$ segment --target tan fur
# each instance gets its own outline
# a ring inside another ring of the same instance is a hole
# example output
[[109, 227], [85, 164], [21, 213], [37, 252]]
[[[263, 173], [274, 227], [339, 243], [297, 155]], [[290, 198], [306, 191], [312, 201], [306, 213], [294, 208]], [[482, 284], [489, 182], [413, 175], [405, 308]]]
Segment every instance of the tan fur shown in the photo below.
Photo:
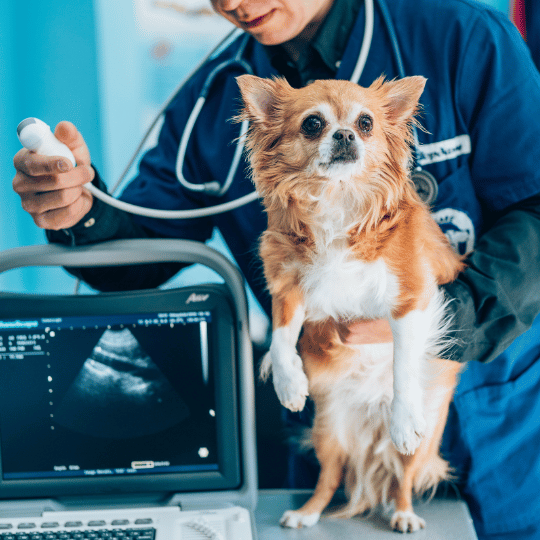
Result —
[[[438, 286], [453, 281], [464, 266], [417, 195], [409, 176], [411, 128], [425, 80], [418, 77], [389, 82], [379, 79], [368, 88], [342, 81], [318, 81], [302, 89], [292, 89], [283, 79], [265, 80], [250, 76], [238, 77], [245, 106], [238, 119], [251, 121], [247, 144], [255, 183], [268, 215], [268, 228], [262, 235], [260, 249], [268, 287], [273, 299], [273, 322], [275, 330], [288, 325], [298, 307], [303, 305], [302, 271], [320, 259], [324, 249], [347, 249], [353, 259], [367, 263], [382, 261], [396, 279], [399, 289], [391, 315], [396, 320], [415, 310], [426, 310]], [[413, 456], [403, 456], [392, 444], [388, 432], [392, 386], [392, 350], [384, 345], [358, 347], [348, 341], [349, 326], [356, 321], [351, 316], [310, 321], [308, 313], [298, 349], [309, 384], [309, 392], [316, 405], [312, 440], [322, 470], [314, 495], [297, 513], [308, 515], [322, 512], [343, 480], [350, 500], [341, 515], [350, 516], [393, 501], [398, 512], [412, 511], [412, 495], [434, 487], [447, 476], [447, 465], [438, 455], [439, 444], [456, 380], [459, 364], [432, 359], [425, 375], [428, 381], [424, 402], [429, 418], [428, 431]], [[374, 118], [373, 132], [365, 133], [353, 124], [350, 128], [365, 146], [362, 172], [348, 182], [333, 183], [312, 165], [320, 142], [302, 135], [302, 123], [309, 112], [330, 109], [339, 123], [346, 123], [354, 104], [361, 104]], [[374, 386], [381, 389], [373, 403], [358, 401], [358, 395], [369, 396]], [[350, 428], [340, 431], [336, 418], [349, 415], [342, 423]], [[352, 400], [340, 402], [349, 393]], [[395, 528], [408, 527], [395, 522]]]

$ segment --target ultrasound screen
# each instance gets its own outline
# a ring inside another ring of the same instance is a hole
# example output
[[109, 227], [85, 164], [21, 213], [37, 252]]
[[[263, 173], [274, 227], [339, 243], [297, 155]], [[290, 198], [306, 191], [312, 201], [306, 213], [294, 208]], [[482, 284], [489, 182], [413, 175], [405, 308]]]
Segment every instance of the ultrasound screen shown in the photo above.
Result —
[[217, 422], [220, 412], [216, 407], [215, 375], [212, 363], [212, 344], [208, 337], [213, 324], [211, 311], [74, 317], [70, 316], [0, 321], [0, 421], [3, 480], [54, 478], [116, 476], [212, 471], [219, 468]]

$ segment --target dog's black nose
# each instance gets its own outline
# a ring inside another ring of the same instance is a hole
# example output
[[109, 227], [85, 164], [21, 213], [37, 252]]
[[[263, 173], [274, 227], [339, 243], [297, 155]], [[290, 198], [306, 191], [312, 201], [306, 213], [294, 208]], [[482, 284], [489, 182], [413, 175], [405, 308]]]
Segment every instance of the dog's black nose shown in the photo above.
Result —
[[354, 141], [355, 137], [355, 133], [350, 130], [346, 129], [339, 129], [333, 134], [333, 138], [339, 141], [347, 142], [350, 141]]

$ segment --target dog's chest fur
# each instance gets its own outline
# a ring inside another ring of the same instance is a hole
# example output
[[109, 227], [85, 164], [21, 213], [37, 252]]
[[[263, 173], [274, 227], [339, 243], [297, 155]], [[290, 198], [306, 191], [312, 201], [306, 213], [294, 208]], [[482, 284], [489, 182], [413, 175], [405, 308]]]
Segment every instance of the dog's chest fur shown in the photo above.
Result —
[[361, 318], [387, 318], [395, 305], [395, 300], [399, 293], [399, 287], [397, 279], [390, 271], [382, 258], [367, 263], [355, 257], [345, 240], [336, 240], [328, 245], [319, 246], [311, 255], [309, 263], [298, 267], [300, 285], [303, 292], [307, 319], [314, 321], [324, 320], [331, 317], [337, 320], [353, 320]]

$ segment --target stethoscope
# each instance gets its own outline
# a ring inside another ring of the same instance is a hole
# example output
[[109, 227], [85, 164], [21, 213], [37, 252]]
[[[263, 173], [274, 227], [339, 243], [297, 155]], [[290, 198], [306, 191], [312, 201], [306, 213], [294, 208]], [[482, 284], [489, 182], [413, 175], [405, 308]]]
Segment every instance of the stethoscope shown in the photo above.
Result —
[[[208, 76], [187, 122], [179, 144], [175, 169], [178, 181], [187, 190], [221, 197], [225, 195], [231, 186], [241, 161], [248, 128], [248, 121], [242, 122], [237, 146], [225, 181], [222, 186], [218, 181], [201, 184], [195, 184], [187, 181], [183, 175], [183, 168], [187, 146], [196, 122], [205, 104], [216, 77], [226, 71], [238, 70], [244, 73], [253, 74], [251, 66], [242, 58], [251, 35], [245, 34], [235, 56], [217, 65]], [[130, 213], [158, 219], [189, 219], [220, 214], [246, 205], [258, 199], [258, 193], [254, 191], [235, 200], [205, 208], [189, 210], [162, 210], [146, 208], [123, 202], [101, 191], [91, 184], [86, 185], [95, 197], [112, 206]], [[374, 27], [374, 0], [365, 0], [365, 20], [364, 35], [358, 58], [350, 80], [358, 83], [362, 74], [371, 46]], [[428, 204], [433, 203], [437, 197], [438, 185], [433, 175], [417, 164], [411, 172], [411, 178], [420, 197]], [[122, 183], [155, 127], [169, 105], [189, 79], [191, 75], [177, 87], [163, 106], [146, 132], [124, 171], [111, 190], [113, 194]], [[399, 77], [404, 79], [405, 73], [401, 53], [394, 26], [388, 11], [385, 0], [376, 0], [389, 37]], [[228, 35], [208, 54], [194, 71], [198, 70], [203, 64], [215, 57], [234, 40], [238, 38], [239, 30], [235, 29]], [[419, 143], [417, 129], [413, 124], [413, 140], [415, 157], [419, 152]]]

